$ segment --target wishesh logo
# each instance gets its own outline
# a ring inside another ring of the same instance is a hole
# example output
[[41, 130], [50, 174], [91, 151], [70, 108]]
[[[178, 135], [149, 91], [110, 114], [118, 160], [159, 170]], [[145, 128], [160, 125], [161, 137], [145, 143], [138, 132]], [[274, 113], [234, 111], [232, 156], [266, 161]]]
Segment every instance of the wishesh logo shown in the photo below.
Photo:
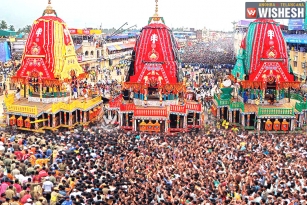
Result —
[[255, 8], [247, 8], [246, 11], [246, 18], [257, 18], [257, 9]]

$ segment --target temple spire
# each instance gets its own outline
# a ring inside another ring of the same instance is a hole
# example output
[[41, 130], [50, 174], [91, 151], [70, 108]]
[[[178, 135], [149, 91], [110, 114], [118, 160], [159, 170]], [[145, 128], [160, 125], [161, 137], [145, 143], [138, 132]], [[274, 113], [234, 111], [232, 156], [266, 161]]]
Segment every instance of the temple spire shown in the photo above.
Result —
[[155, 0], [156, 4], [155, 9], [155, 15], [159, 16], [158, 13], [158, 0]]
[[57, 16], [56, 11], [52, 8], [51, 4], [51, 0], [48, 0], [48, 4], [45, 10], [44, 11], [43, 16], [47, 14], [48, 15], [53, 15], [53, 13], [56, 17]]
[[160, 21], [161, 18], [158, 13], [158, 0], [155, 0], [156, 4], [155, 9], [155, 14], [154, 14], [152, 19], [154, 19], [152, 20], [156, 22]]

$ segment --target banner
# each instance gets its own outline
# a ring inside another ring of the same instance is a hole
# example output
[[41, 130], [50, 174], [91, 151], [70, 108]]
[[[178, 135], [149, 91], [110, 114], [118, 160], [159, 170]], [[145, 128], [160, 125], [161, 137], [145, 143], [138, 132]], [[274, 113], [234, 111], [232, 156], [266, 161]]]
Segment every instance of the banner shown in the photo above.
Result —
[[77, 34], [77, 29], [68, 29], [71, 35]]
[[101, 30], [93, 29], [75, 29], [71, 28], [69, 29], [68, 29], [71, 35], [89, 35], [98, 34], [96, 35], [102, 34], [102, 31]]
[[289, 19], [288, 28], [288, 30], [304, 30], [304, 19]]

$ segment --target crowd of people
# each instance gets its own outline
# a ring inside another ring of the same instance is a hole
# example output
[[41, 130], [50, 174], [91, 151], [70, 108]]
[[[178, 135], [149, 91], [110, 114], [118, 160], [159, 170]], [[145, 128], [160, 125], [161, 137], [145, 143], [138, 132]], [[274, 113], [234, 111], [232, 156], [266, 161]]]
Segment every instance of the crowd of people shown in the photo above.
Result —
[[146, 134], [135, 132], [127, 132], [117, 131], [107, 132], [97, 126], [77, 129], [72, 133], [63, 132], [40, 134], [9, 133], [4, 131], [0, 133], [0, 175], [1, 179], [0, 192], [0, 200], [2, 205], [45, 205], [49, 204], [76, 205], [106, 204], [121, 205], [175, 205], [198, 204], [204, 205], [219, 204], [246, 204], [257, 205], [264, 204], [293, 205], [306, 204], [307, 194], [307, 180], [306, 159], [307, 147], [304, 135], [296, 134], [279, 135], [265, 134], [260, 135], [243, 133], [239, 135], [236, 133], [211, 127], [204, 131], [177, 134], [173, 136], [167, 136], [163, 133], [159, 134]]
[[[7, 205], [140, 205], [220, 205], [228, 204], [237, 205], [307, 205], [307, 145], [304, 134], [283, 134], [275, 135], [267, 133], [261, 134], [222, 129], [211, 123], [199, 130], [192, 130], [188, 133], [178, 133], [170, 136], [165, 133], [152, 134], [137, 132], [126, 132], [116, 129], [105, 130], [101, 123], [97, 123], [88, 127], [79, 127], [72, 131], [63, 131], [40, 133], [26, 133], [13, 130], [0, 131], [0, 204]], [[183, 62], [211, 64], [232, 63], [229, 55], [233, 55], [229, 49], [233, 46], [224, 42], [221, 46], [217, 42], [199, 44], [186, 48], [183, 57]], [[215, 68], [211, 69], [196, 67], [183, 68], [183, 75], [188, 78], [188, 83], [198, 93], [209, 92], [230, 70], [223, 68]], [[81, 88], [91, 89], [95, 87], [101, 96], [112, 95], [120, 84], [115, 79], [111, 79], [113, 72], [102, 68], [94, 75], [102, 75], [101, 79], [94, 83], [85, 81], [80, 84]], [[115, 75], [119, 76], [124, 72], [117, 68]]]
[[233, 43], [233, 39], [231, 38], [223, 38], [225, 39], [220, 39], [216, 41], [206, 42], [197, 43], [187, 46], [181, 50], [183, 50], [181, 57], [183, 63], [196, 63], [208, 65], [227, 64], [235, 64], [234, 48]]

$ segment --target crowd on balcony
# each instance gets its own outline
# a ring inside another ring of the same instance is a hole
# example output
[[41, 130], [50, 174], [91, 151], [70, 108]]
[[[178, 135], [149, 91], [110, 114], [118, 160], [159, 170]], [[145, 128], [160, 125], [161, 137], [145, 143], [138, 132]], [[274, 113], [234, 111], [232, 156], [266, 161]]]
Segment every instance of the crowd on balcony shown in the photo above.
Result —
[[183, 63], [195, 63], [207, 65], [228, 64], [235, 64], [234, 47], [233, 43], [233, 39], [226, 38], [224, 39], [219, 39], [218, 41], [206, 42], [198, 43], [185, 47], [182, 52], [181, 57]]

